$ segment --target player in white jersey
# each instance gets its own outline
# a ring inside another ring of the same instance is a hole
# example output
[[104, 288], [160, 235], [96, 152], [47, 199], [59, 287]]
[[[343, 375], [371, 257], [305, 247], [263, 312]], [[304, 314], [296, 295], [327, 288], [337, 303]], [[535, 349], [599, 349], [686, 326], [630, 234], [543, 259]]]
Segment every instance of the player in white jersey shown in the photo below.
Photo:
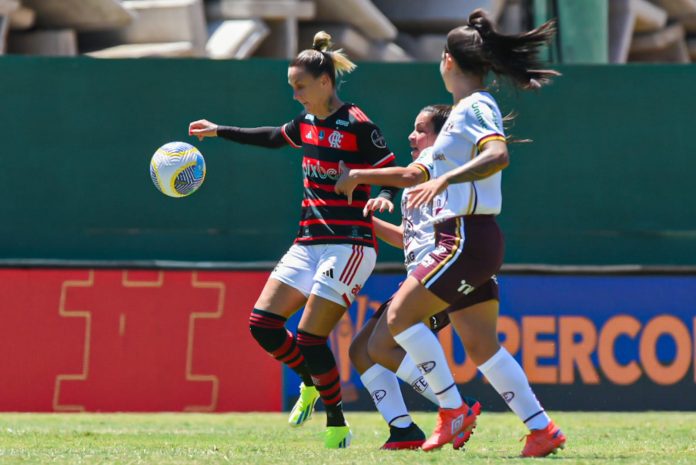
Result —
[[[439, 68], [447, 90], [454, 95], [455, 106], [433, 147], [433, 168], [430, 173], [403, 167], [344, 174], [335, 187], [338, 191], [347, 193], [358, 179], [360, 183], [380, 183], [406, 187], [419, 184], [409, 192], [408, 208], [418, 208], [425, 205], [433, 208], [437, 246], [418, 266], [396, 293], [387, 314], [389, 330], [399, 344], [422, 370], [426, 380], [437, 396], [440, 407], [435, 433], [423, 444], [423, 450], [432, 450], [452, 441], [459, 432], [475, 425], [476, 413], [461, 399], [439, 341], [421, 320], [448, 307], [461, 307], [461, 301], [494, 276], [502, 265], [503, 239], [495, 219], [501, 208], [500, 172], [509, 162], [501, 115], [494, 98], [482, 89], [489, 70], [508, 78], [520, 88], [537, 88], [559, 73], [541, 69], [537, 56], [539, 47], [549, 42], [555, 33], [553, 23], [549, 22], [530, 32], [513, 36], [502, 35], [495, 31], [491, 22], [480, 9], [470, 15], [468, 24], [450, 31]], [[530, 430], [522, 456], [545, 456], [565, 445], [565, 436], [546, 414], [531, 390], [526, 376], [517, 362], [497, 341], [498, 304], [490, 301], [468, 308], [466, 312], [450, 312], [451, 322], [459, 334], [469, 355], [489, 381]]]
[[[437, 399], [429, 388], [418, 368], [391, 336], [386, 323], [385, 311], [389, 304], [391, 298], [380, 306], [355, 337], [350, 348], [350, 357], [373, 401], [390, 428], [390, 436], [381, 448], [390, 450], [419, 448], [425, 440], [425, 435], [413, 421], [407, 410], [399, 385], [397, 376], [413, 387], [418, 392], [437, 405]], [[414, 270], [418, 262], [434, 248], [433, 227], [429, 208], [423, 207], [413, 210], [406, 207], [408, 192], [407, 188], [403, 194], [401, 203], [402, 215], [402, 224], [397, 226], [373, 217], [376, 236], [395, 247], [404, 249], [405, 262], [408, 274]], [[451, 107], [447, 105], [431, 105], [422, 109], [416, 118], [413, 131], [409, 136], [414, 164], [433, 166], [430, 148], [449, 115]], [[450, 323], [445, 311], [431, 318], [429, 326], [434, 332]], [[380, 205], [370, 199], [364, 211], [378, 210]], [[370, 340], [375, 351], [374, 360], [368, 352]], [[459, 440], [462, 446], [468, 438], [463, 435]], [[468, 400], [475, 406], [475, 400]]]

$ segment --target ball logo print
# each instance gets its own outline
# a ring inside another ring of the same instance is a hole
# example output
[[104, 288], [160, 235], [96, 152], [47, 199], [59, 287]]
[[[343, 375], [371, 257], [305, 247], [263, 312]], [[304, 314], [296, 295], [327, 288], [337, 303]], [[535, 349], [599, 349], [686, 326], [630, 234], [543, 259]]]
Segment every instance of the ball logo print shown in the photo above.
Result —
[[205, 161], [201, 153], [193, 146], [184, 142], [170, 142], [157, 149], [151, 160], [150, 167], [151, 179], [158, 190], [168, 196], [173, 197], [185, 197], [196, 191], [204, 181], [206, 173]]

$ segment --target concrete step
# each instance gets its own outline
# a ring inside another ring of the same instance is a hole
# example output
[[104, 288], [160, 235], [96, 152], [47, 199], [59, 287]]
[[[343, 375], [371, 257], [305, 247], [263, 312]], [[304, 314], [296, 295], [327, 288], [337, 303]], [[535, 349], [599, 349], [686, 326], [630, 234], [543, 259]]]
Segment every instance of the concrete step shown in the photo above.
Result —
[[206, 3], [206, 12], [209, 18], [213, 20], [239, 19], [256, 18], [280, 20], [280, 19], [293, 18], [305, 20], [314, 19], [316, 10], [313, 1], [286, 0], [218, 0]]
[[667, 22], [668, 16], [667, 11], [645, 0], [631, 0], [630, 4], [635, 16], [635, 21], [634, 32], [651, 32], [659, 30], [665, 27]]
[[691, 34], [696, 34], [696, 14], [690, 14], [684, 15], [674, 19], [682, 24], [687, 32]]
[[623, 63], [627, 61], [634, 32], [653, 32], [664, 28], [667, 22], [667, 12], [646, 0], [611, 0], [609, 7], [609, 57], [611, 63]]
[[191, 42], [174, 42], [170, 43], [132, 44], [125, 44], [87, 53], [86, 55], [97, 58], [134, 58], [157, 57], [192, 57], [196, 55], [196, 51]]
[[440, 62], [446, 41], [446, 34], [422, 34], [416, 36], [404, 33], [400, 33], [396, 43], [402, 47], [406, 52], [416, 60], [430, 62]]
[[79, 32], [88, 31], [108, 30], [127, 26], [134, 20], [133, 15], [117, 0], [23, 0], [23, 5], [34, 10], [36, 14], [37, 24], [44, 28], [72, 28]]
[[8, 53], [15, 54], [30, 55], [53, 56], [74, 56], [78, 54], [77, 40], [77, 36], [74, 30], [70, 29], [63, 29], [59, 30], [40, 30], [28, 32], [14, 32], [9, 35], [7, 46]]
[[13, 30], [24, 30], [31, 29], [34, 25], [36, 21], [36, 15], [34, 10], [22, 6], [10, 14], [10, 28]]
[[[316, 0], [317, 11], [316, 16], [317, 21], [335, 23], [340, 23], [348, 25], [354, 28], [369, 39], [386, 40], [392, 41], [397, 37], [398, 31], [392, 22], [369, 0]], [[416, 3], [421, 4], [421, 1], [415, 2], [408, 1], [403, 3]]]
[[197, 56], [204, 56], [208, 36], [207, 27], [202, 0], [138, 0], [134, 1], [124, 1], [123, 6], [138, 18], [129, 26], [114, 32], [115, 39], [118, 43], [133, 44], [144, 44], [182, 42], [190, 42], [193, 46]]
[[215, 22], [209, 25], [209, 29], [210, 37], [206, 46], [206, 53], [209, 58], [218, 59], [244, 59], [252, 56], [264, 39], [270, 34], [270, 30], [263, 20], [257, 19], [241, 19], [239, 20], [230, 20]]
[[689, 52], [686, 44], [684, 27], [680, 24], [676, 23], [660, 31], [649, 33], [639, 34], [635, 36], [632, 42], [629, 57], [629, 61], [654, 62], [665, 62], [688, 63], [690, 62]]
[[685, 15], [690, 14], [696, 13], [696, 0], [652, 0], [656, 5], [666, 10], [670, 18], [674, 18]]
[[477, 8], [482, 8], [490, 14], [493, 20], [497, 20], [501, 14], [506, 0], [427, 0], [427, 2], [419, 1], [389, 0], [374, 0], [375, 5], [402, 31], [411, 32], [446, 32], [453, 28], [467, 23], [469, 14]]

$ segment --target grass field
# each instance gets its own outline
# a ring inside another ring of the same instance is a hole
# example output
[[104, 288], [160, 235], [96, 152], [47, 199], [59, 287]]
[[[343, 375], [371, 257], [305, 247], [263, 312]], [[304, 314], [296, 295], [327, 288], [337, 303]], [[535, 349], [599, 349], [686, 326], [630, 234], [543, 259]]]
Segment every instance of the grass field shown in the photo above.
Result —
[[[304, 428], [292, 429], [285, 424], [284, 414], [0, 414], [0, 463], [45, 464], [214, 464], [277, 464], [281, 465], [350, 464], [509, 464], [546, 462], [560, 464], [696, 464], [696, 413], [558, 413], [553, 416], [569, 438], [566, 449], [559, 454], [546, 459], [521, 459], [517, 457], [523, 444], [517, 441], [525, 432], [513, 414], [485, 413], [480, 417], [477, 430], [465, 452], [446, 449], [436, 452], [409, 451], [391, 452], [377, 450], [385, 438], [385, 427], [376, 413], [348, 413], [355, 434], [353, 445], [347, 450], [324, 450], [321, 441], [323, 415], [320, 411]], [[434, 413], [415, 413], [415, 420], [428, 432], [434, 423]]]

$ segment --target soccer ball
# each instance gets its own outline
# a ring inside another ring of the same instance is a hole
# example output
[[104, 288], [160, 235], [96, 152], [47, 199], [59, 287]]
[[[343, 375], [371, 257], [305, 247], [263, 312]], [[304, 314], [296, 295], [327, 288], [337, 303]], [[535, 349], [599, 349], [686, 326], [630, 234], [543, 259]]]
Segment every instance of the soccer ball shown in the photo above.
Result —
[[206, 170], [205, 161], [201, 153], [193, 146], [184, 142], [170, 142], [157, 149], [151, 160], [150, 167], [150, 174], [153, 182], [159, 191], [170, 197], [185, 197], [196, 191], [204, 181]]

